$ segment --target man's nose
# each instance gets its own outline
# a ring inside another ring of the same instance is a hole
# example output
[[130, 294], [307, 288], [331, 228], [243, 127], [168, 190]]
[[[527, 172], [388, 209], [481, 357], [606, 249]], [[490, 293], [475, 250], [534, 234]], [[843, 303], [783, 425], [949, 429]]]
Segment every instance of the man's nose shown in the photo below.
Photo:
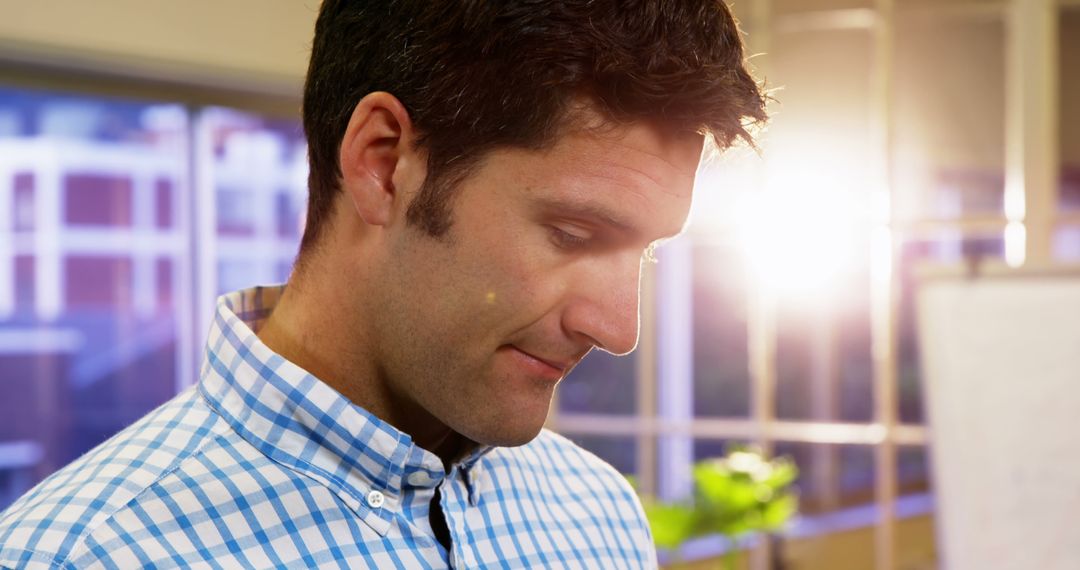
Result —
[[616, 260], [611, 263], [596, 264], [584, 270], [579, 281], [571, 285], [569, 302], [563, 316], [563, 324], [568, 335], [575, 338], [586, 337], [588, 342], [603, 350], [618, 355], [632, 352], [637, 345], [639, 330], [639, 293], [641, 269], [640, 256], [631, 260], [625, 258]]

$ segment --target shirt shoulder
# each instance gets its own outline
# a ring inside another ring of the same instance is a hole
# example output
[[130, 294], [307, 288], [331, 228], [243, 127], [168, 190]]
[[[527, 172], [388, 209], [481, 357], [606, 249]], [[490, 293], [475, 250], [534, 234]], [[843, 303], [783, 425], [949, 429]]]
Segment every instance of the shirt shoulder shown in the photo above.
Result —
[[573, 477], [582, 479], [588, 482], [597, 482], [605, 486], [612, 485], [633, 494], [633, 490], [625, 476], [617, 471], [612, 465], [564, 436], [544, 428], [537, 437], [527, 444], [516, 448], [503, 448], [499, 451], [509, 451], [519, 463], [544, 470], [551, 476], [561, 478]]
[[545, 428], [532, 442], [518, 449], [525, 457], [524, 461], [534, 467], [543, 469], [547, 477], [556, 482], [569, 493], [577, 495], [589, 495], [608, 506], [617, 507], [611, 514], [620, 516], [634, 522], [644, 521], [644, 515], [637, 495], [626, 476], [610, 464], [567, 438]]
[[0, 514], [0, 566], [11, 565], [21, 568], [48, 568], [61, 566], [91, 533], [137, 497], [228, 430], [227, 425], [207, 405], [194, 387], [184, 392], [46, 479]]
[[651, 532], [640, 501], [628, 479], [608, 463], [563, 436], [544, 429], [534, 440], [522, 446], [511, 448], [498, 448], [485, 457], [480, 496], [499, 498], [485, 510], [510, 512], [520, 508], [535, 518], [527, 526], [534, 532], [547, 535], [551, 544], [570, 553], [568, 559], [578, 561], [585, 567], [615, 566], [628, 568], [655, 567], [656, 556]]

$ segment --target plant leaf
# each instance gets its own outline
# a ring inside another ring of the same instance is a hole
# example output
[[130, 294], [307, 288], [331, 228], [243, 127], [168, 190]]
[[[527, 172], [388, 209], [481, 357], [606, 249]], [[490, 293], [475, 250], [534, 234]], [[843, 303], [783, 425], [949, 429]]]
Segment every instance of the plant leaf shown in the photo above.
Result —
[[644, 510], [651, 527], [655, 543], [662, 548], [676, 548], [690, 537], [693, 526], [694, 514], [693, 510], [685, 506], [659, 503], [644, 503]]
[[765, 506], [762, 513], [762, 529], [771, 532], [779, 530], [798, 512], [798, 500], [796, 496], [792, 494], [786, 494], [776, 498]]

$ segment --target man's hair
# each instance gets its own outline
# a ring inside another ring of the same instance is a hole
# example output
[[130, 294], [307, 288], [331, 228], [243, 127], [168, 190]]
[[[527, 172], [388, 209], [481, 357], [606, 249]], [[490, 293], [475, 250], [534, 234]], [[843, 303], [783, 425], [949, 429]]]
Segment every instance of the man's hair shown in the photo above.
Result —
[[723, 0], [324, 0], [318, 17], [303, 101], [303, 123], [309, 146], [309, 205], [302, 251], [310, 248], [325, 229], [340, 182], [339, 148], [355, 105], [366, 95], [377, 90], [391, 93], [406, 107], [417, 134], [416, 144], [427, 152], [427, 177], [407, 213], [409, 222], [438, 237], [450, 228], [449, 201], [455, 187], [489, 151], [502, 147], [542, 149], [556, 141], [562, 126], [572, 119], [574, 101], [585, 97], [604, 118], [617, 125], [646, 120], [676, 131], [695, 131], [713, 138], [721, 150], [741, 139], [753, 144], [747, 126], [765, 121], [765, 96], [744, 66], [743, 46], [737, 24]]

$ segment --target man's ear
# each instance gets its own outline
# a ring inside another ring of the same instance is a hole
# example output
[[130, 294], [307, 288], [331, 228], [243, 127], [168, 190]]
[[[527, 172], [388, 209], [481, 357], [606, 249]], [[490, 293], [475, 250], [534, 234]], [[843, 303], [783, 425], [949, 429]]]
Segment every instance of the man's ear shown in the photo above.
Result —
[[355, 107], [340, 146], [339, 159], [342, 175], [342, 189], [358, 214], [367, 224], [381, 226], [389, 223], [395, 211], [403, 211], [405, 199], [395, 186], [395, 179], [402, 179], [399, 170], [411, 162], [404, 158], [412, 153], [413, 130], [407, 111], [398, 99], [386, 92], [374, 92], [365, 96]]

